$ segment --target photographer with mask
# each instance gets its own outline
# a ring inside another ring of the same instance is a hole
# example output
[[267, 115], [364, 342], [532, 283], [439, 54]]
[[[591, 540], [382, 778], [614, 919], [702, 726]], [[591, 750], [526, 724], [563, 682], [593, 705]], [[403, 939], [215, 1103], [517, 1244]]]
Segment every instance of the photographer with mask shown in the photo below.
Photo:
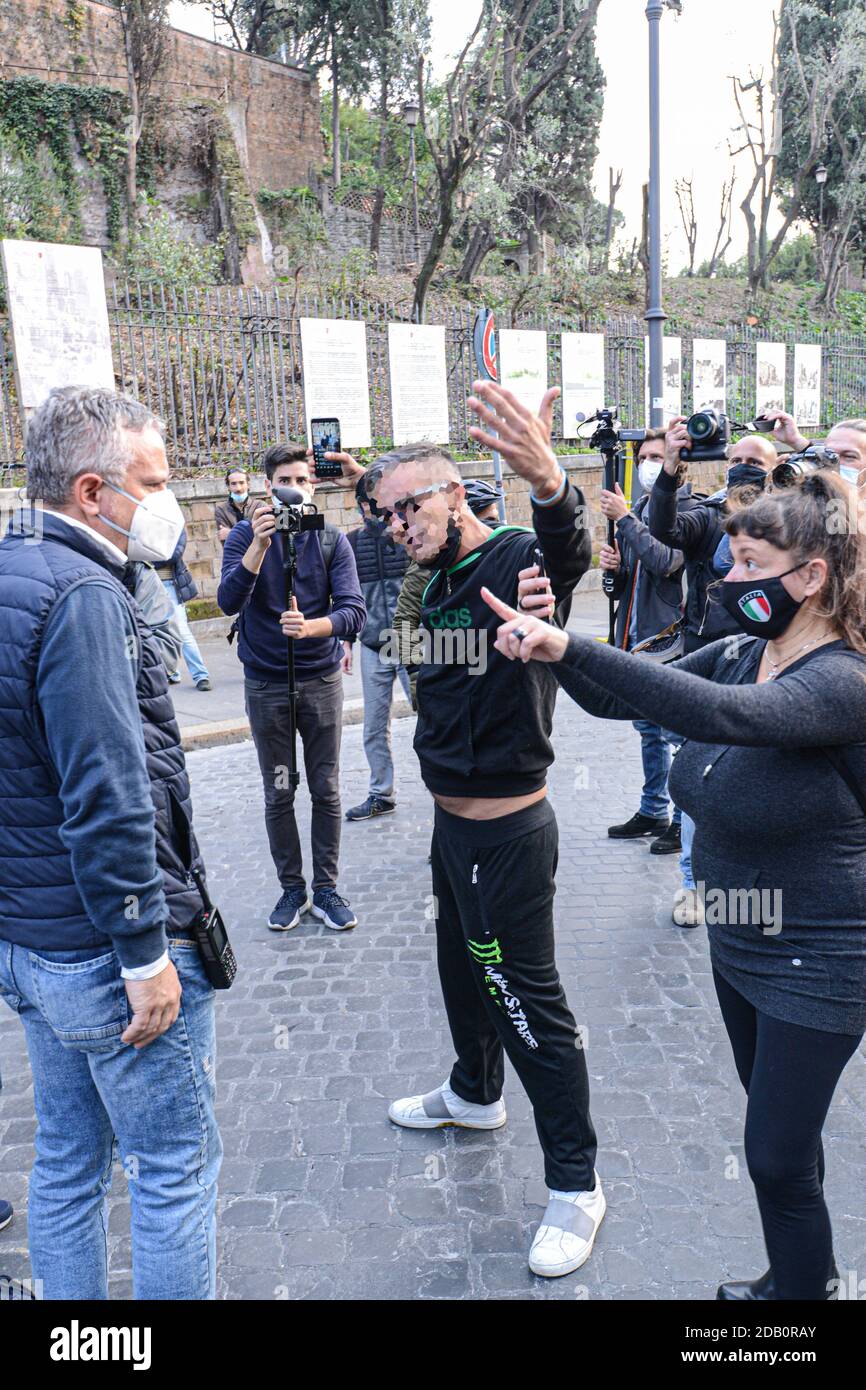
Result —
[[[267, 922], [272, 930], [291, 931], [308, 908], [332, 930], [344, 930], [357, 925], [351, 907], [337, 891], [341, 821], [339, 774], [343, 698], [340, 642], [361, 632], [367, 617], [350, 543], [333, 527], [298, 534], [294, 607], [286, 612], [282, 538], [275, 535], [275, 513], [271, 501], [259, 503], [251, 520], [243, 519], [233, 529], [226, 543], [217, 600], [224, 613], [237, 614], [238, 654], [244, 667], [246, 708], [262, 774], [269, 846], [283, 891]], [[296, 642], [297, 725], [312, 804], [313, 898], [308, 899], [294, 805], [294, 791], [285, 775], [290, 764], [286, 636]], [[263, 459], [268, 500], [276, 487], [296, 488], [311, 504], [316, 482], [311, 460], [303, 445], [282, 444], [270, 448]], [[346, 478], [353, 481], [361, 469], [347, 456], [340, 456]]]
[[[384, 467], [373, 496], [393, 535], [431, 576], [423, 595], [421, 622], [430, 647], [418, 678], [419, 717], [414, 741], [423, 779], [435, 800], [432, 866], [440, 980], [457, 1059], [448, 1080], [426, 1095], [410, 1096], [391, 1103], [389, 1119], [408, 1128], [430, 1129], [450, 1124], [491, 1131], [507, 1122], [502, 1093], [505, 1051], [532, 1101], [551, 1199], [530, 1250], [530, 1269], [546, 1277], [568, 1274], [588, 1259], [606, 1204], [595, 1166], [596, 1139], [589, 1112], [589, 1084], [584, 1051], [556, 969], [553, 922], [557, 841], [555, 816], [546, 796], [546, 771], [554, 757], [550, 740], [556, 685], [540, 667], [513, 668], [492, 646], [496, 623], [480, 595], [485, 582], [516, 598], [520, 572], [530, 567], [540, 546], [557, 604], [570, 595], [590, 563], [591, 546], [584, 499], [564, 473], [549, 445], [555, 389], [546, 393], [537, 417], [500, 385], [477, 382], [469, 404], [479, 419], [472, 438], [501, 455], [530, 485], [533, 528], [484, 525], [468, 507], [460, 471], [447, 454], [433, 445], [404, 446], [378, 461]], [[460, 657], [460, 643], [435, 640], [470, 631], [481, 647], [485, 663], [473, 672]]]
[[[618, 484], [613, 492], [602, 490], [599, 504], [604, 517], [616, 524], [615, 546], [602, 545], [599, 555], [600, 568], [615, 575], [614, 597], [618, 600], [616, 627], [616, 646], [628, 651], [680, 620], [683, 602], [682, 581], [684, 558], [681, 552], [653, 538], [644, 520], [650, 492], [662, 468], [665, 456], [665, 430], [649, 429], [637, 452], [637, 472], [644, 493], [631, 510]], [[607, 828], [610, 838], [625, 839], [654, 836], [650, 851], [657, 854], [681, 852], [680, 813], [675, 807], [673, 819], [669, 821], [668, 778], [671, 760], [670, 747], [660, 726], [647, 721], [636, 721], [635, 728], [641, 738], [644, 784], [639, 809], [627, 822]], [[691, 507], [691, 485], [685, 482], [677, 492], [677, 508]]]
[[[695, 822], [694, 862], [706, 896], [711, 959], [722, 1016], [747, 1096], [745, 1154], [756, 1191], [770, 1267], [758, 1280], [722, 1284], [716, 1297], [723, 1300], [825, 1300], [839, 1291], [825, 1194], [822, 1128], [835, 1088], [866, 1027], [866, 525], [854, 489], [834, 472], [821, 469], [798, 486], [764, 495], [726, 520], [734, 560], [718, 598], [742, 637], [737, 655], [726, 640], [702, 648], [672, 666], [634, 663], [617, 651], [521, 616], [488, 591], [484, 596], [503, 620], [496, 647], [513, 660], [551, 662], [558, 682], [589, 714], [616, 719], [651, 718], [670, 726], [686, 740], [672, 765], [671, 792]], [[838, 525], [853, 509], [860, 525]]]

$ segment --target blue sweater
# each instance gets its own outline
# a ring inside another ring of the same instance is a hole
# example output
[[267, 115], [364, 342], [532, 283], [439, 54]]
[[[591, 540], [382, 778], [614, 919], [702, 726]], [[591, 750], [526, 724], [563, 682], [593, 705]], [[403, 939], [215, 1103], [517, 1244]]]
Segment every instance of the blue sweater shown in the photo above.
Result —
[[[225, 544], [217, 602], [224, 613], [231, 615], [243, 610], [240, 622], [238, 652], [248, 679], [275, 681], [286, 679], [286, 642], [279, 625], [279, 617], [286, 609], [282, 537], [274, 538], [257, 577], [240, 563], [254, 536], [250, 522], [244, 519], [235, 526]], [[325, 564], [318, 531], [298, 535], [295, 592], [298, 609], [308, 619], [330, 617], [333, 627], [332, 637], [300, 639], [296, 644], [296, 673], [299, 681], [337, 671], [341, 657], [340, 641], [355, 637], [365, 627], [366, 609], [351, 548], [343, 533], [338, 534], [329, 569]]]

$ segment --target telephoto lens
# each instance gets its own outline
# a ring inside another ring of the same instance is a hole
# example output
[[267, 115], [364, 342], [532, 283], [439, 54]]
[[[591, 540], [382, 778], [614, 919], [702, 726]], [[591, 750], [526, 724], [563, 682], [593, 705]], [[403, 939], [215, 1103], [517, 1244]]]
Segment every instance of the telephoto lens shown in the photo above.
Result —
[[789, 455], [778, 463], [772, 471], [771, 476], [774, 486], [781, 488], [795, 486], [802, 482], [804, 478], [821, 468], [829, 468], [838, 471], [838, 455], [834, 450], [820, 446], [811, 446], [802, 452]]

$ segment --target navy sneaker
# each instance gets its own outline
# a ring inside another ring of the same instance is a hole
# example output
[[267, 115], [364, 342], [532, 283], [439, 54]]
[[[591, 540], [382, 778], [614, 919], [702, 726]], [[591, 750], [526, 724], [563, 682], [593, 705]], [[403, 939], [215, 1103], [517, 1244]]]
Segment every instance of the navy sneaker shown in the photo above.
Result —
[[305, 888], [300, 888], [288, 888], [284, 890], [280, 899], [271, 913], [268, 922], [269, 929], [279, 931], [289, 931], [298, 925], [302, 914], [310, 908], [310, 903]]
[[8, 1202], [4, 1200], [0, 1200], [0, 1230], [4, 1229], [10, 1225], [13, 1219], [14, 1214], [12, 1205]]
[[370, 794], [365, 801], [357, 806], [350, 808], [346, 813], [346, 819], [350, 821], [356, 821], [380, 816], [392, 813], [396, 810], [396, 802], [375, 794]]
[[312, 910], [313, 914], [324, 922], [326, 926], [335, 931], [349, 930], [357, 925], [357, 919], [349, 905], [337, 892], [335, 888], [329, 887], [314, 891]]

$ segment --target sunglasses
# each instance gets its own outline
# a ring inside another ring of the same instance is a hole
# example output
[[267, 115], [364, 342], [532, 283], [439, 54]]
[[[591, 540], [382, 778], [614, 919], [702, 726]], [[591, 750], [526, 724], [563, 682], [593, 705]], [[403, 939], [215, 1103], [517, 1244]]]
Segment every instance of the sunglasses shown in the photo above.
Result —
[[390, 523], [395, 515], [401, 521], [404, 526], [408, 524], [410, 508], [413, 512], [427, 498], [441, 493], [456, 485], [450, 481], [445, 482], [429, 487], [395, 503], [389, 508], [371, 505], [375, 514]]

